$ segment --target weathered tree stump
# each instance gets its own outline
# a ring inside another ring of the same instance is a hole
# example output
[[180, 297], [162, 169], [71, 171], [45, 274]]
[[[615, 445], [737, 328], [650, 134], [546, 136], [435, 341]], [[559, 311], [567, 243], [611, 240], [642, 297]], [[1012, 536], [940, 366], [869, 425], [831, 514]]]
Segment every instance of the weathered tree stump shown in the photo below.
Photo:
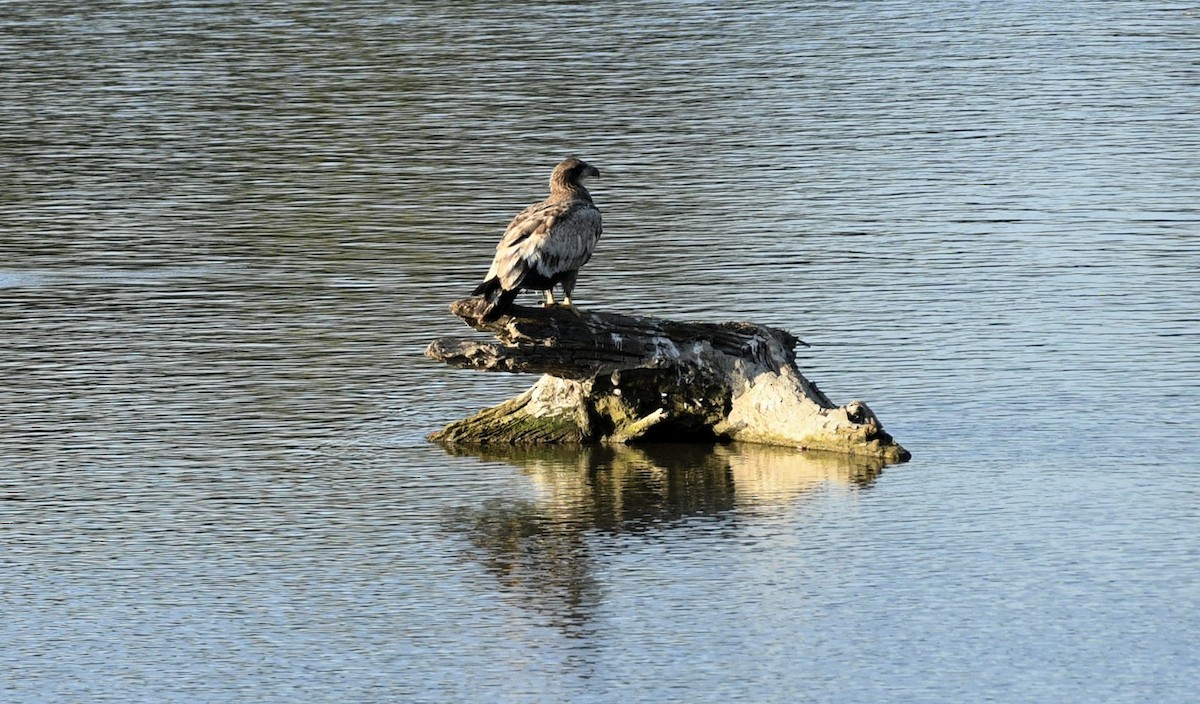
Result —
[[514, 306], [509, 315], [491, 323], [481, 321], [485, 301], [476, 297], [457, 300], [449, 309], [474, 329], [494, 334], [499, 343], [449, 338], [434, 340], [424, 354], [459, 368], [544, 374], [532, 388], [501, 404], [454, 423], [429, 437], [441, 443], [510, 444], [616, 442], [668, 440], [738, 440], [879, 457], [888, 461], [906, 461], [910, 454], [892, 439], [869, 408], [858, 400], [838, 407], [796, 369], [794, 349], [801, 341], [784, 330], [744, 322], [714, 323], [677, 322], [651, 317]]

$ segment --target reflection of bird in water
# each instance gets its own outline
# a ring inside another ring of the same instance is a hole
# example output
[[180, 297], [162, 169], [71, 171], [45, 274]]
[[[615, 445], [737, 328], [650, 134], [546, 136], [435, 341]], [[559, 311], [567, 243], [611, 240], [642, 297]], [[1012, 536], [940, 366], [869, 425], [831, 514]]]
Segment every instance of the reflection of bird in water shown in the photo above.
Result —
[[601, 216], [583, 182], [583, 178], [600, 176], [596, 168], [574, 157], [569, 157], [555, 167], [550, 178], [550, 194], [548, 198], [523, 210], [509, 224], [497, 248], [497, 252], [483, 283], [474, 290], [473, 295], [482, 295], [490, 302], [483, 315], [484, 321], [493, 321], [505, 314], [521, 290], [544, 290], [546, 306], [554, 306], [553, 286], [562, 285], [563, 304], [571, 309], [571, 298], [579, 270], [590, 258], [602, 231]]

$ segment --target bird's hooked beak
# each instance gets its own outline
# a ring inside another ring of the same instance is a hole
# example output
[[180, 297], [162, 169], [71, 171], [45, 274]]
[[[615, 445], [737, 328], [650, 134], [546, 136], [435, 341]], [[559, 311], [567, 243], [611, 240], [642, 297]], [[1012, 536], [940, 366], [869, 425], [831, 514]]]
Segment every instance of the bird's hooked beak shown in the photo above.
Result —
[[586, 177], [599, 178], [600, 176], [600, 172], [595, 166], [588, 165], [586, 169], [584, 170], [582, 175]]

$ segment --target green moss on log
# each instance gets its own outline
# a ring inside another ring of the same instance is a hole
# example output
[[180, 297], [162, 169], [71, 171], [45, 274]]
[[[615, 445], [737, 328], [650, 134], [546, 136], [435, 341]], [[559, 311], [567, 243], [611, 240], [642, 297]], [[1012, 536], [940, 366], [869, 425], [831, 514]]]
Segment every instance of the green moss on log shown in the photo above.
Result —
[[560, 444], [588, 442], [593, 439], [589, 423], [585, 423], [577, 410], [566, 407], [549, 410], [539, 406], [535, 399], [535, 388], [494, 407], [485, 409], [467, 418], [451, 423], [441, 430], [431, 434], [428, 439], [435, 442], [452, 443], [524, 445], [533, 444]]

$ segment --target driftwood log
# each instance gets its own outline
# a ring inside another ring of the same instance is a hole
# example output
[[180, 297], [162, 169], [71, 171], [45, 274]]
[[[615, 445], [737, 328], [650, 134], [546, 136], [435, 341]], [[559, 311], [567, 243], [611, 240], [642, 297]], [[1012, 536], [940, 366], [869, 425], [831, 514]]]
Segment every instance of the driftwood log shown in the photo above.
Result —
[[856, 401], [838, 407], [796, 369], [794, 349], [801, 341], [784, 330], [743, 322], [719, 323], [676, 322], [652, 317], [514, 306], [509, 315], [492, 322], [482, 322], [483, 298], [473, 297], [454, 302], [449, 309], [474, 329], [494, 334], [497, 342], [442, 337], [429, 345], [425, 356], [464, 369], [543, 374], [533, 387], [514, 398], [449, 425], [429, 437], [434, 441], [451, 444], [516, 444], [704, 440], [736, 440], [873, 456], [889, 461], [906, 461], [910, 454], [892, 439], [866, 404]]

